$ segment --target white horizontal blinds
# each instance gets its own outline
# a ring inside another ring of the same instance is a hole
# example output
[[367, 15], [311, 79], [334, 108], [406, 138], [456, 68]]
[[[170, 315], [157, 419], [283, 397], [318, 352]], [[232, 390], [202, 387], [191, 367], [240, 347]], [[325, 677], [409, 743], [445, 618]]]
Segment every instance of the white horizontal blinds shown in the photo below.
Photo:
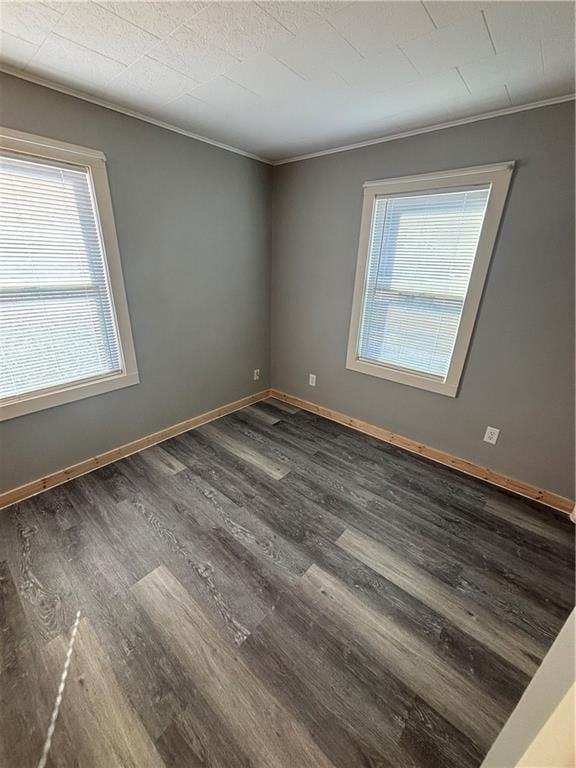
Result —
[[490, 192], [490, 186], [389, 197], [376, 197], [374, 204], [370, 249], [361, 319], [358, 355], [361, 359], [445, 379], [448, 371]]
[[37, 391], [109, 375], [122, 371], [122, 358], [89, 171], [85, 167], [61, 165], [17, 155], [1, 155], [0, 160], [0, 398], [18, 397]]

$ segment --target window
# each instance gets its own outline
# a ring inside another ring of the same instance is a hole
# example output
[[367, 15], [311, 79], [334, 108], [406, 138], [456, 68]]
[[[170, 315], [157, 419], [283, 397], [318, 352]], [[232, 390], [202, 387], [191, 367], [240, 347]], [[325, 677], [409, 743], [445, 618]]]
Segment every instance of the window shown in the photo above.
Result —
[[6, 419], [135, 383], [138, 379], [107, 180], [104, 156], [100, 153], [2, 129], [0, 133], [0, 419]]
[[496, 165], [366, 183], [347, 362], [349, 369], [451, 396], [456, 396], [513, 168], [513, 162]]

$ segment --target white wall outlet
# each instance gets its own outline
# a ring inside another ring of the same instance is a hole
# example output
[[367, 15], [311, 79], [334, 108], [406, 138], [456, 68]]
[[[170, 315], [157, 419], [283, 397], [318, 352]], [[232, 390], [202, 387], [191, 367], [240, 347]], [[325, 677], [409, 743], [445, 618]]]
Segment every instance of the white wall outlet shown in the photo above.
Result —
[[491, 444], [496, 444], [500, 433], [499, 429], [489, 426], [487, 426], [485, 434], [483, 440]]
[[253, 376], [253, 380], [255, 381], [259, 381], [260, 379], [260, 369], [254, 369]]
[[313, 387], [317, 386], [316, 385], [316, 375], [314, 374], [309, 374], [309, 385]]

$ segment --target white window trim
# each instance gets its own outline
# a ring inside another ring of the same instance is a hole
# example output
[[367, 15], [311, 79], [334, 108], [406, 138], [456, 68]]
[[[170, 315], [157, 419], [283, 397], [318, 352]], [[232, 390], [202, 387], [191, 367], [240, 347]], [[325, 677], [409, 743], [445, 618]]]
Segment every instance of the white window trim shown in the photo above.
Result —
[[[456, 397], [468, 351], [510, 183], [514, 161], [421, 175], [366, 182], [364, 186], [364, 196], [346, 364], [347, 369], [449, 396]], [[370, 248], [370, 241], [375, 197], [383, 195], [390, 195], [486, 184], [491, 184], [491, 191], [481, 232], [450, 365], [446, 378], [442, 379], [359, 359], [358, 354], [360, 322]]]
[[0, 422], [26, 414], [57, 406], [139, 383], [139, 379], [115, 225], [107, 173], [105, 155], [100, 151], [9, 129], [0, 126], [0, 152], [4, 150], [82, 166], [90, 171], [96, 204], [96, 215], [104, 250], [104, 259], [108, 274], [119, 337], [120, 349], [122, 357], [122, 369], [119, 373], [32, 392], [0, 401]]

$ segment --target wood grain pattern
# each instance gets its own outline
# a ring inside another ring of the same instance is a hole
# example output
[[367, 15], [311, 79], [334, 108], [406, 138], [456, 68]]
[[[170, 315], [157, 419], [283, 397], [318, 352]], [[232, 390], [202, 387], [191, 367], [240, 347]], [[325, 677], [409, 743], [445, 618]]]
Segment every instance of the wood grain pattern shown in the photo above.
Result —
[[4, 508], [28, 498], [106, 465], [194, 428], [220, 418], [225, 415], [268, 397], [269, 391], [265, 390], [191, 418], [103, 453], [51, 474], [0, 494], [0, 509]]
[[70, 586], [59, 562], [50, 559], [46, 559], [42, 556], [48, 545], [46, 533], [34, 514], [33, 507], [26, 502], [11, 509], [8, 514], [12, 523], [2, 541], [2, 547], [24, 610], [29, 619], [31, 631], [39, 643], [49, 640], [63, 632], [70, 624], [73, 617], [68, 598], [70, 591]]
[[[0, 510], [51, 488], [152, 446], [241, 409], [245, 409], [245, 420], [260, 422], [269, 425], [277, 424], [282, 414], [293, 414], [302, 409], [319, 415], [417, 454], [431, 460], [515, 493], [567, 514], [571, 514], [575, 508], [575, 501], [552, 492], [502, 474], [376, 426], [341, 413], [276, 390], [269, 389], [177, 424], [36, 480], [0, 494]], [[251, 403], [259, 403], [270, 397], [277, 400], [272, 413], [266, 404], [259, 410], [249, 410]], [[283, 471], [277, 468], [271, 468], [273, 473]]]
[[225, 416], [215, 425], [187, 431], [146, 450], [127, 456], [9, 508], [0, 517], [0, 765], [36, 768], [75, 611], [81, 608], [83, 619], [63, 710], [54, 739], [49, 768], [131, 766], [214, 768], [294, 768], [477, 768], [573, 606], [574, 529], [567, 517], [442, 466], [376, 438], [271, 398]]
[[575, 504], [574, 500], [504, 475], [488, 468], [477, 465], [467, 460], [459, 458], [440, 450], [339, 412], [293, 396], [271, 388], [269, 395], [293, 406], [304, 409], [390, 443], [411, 452], [417, 453], [441, 464], [449, 466], [459, 471], [531, 499], [568, 514], [573, 511]]
[[[341, 625], [345, 632], [358, 636], [366, 647], [381, 660], [383, 664], [419, 696], [425, 700], [440, 714], [482, 748], [488, 749], [498, 732], [498, 714], [490, 696], [469, 683], [461, 673], [447, 665], [414, 635], [392, 621], [383, 622], [375, 611], [361, 601], [336, 578], [314, 565], [306, 572], [299, 585], [308, 599]], [[470, 709], [469, 702], [474, 702], [474, 707]]]
[[296, 765], [308, 766], [312, 768], [330, 768], [331, 763], [317, 747], [305, 728], [283, 708], [260, 681], [223, 641], [220, 635], [205, 618], [201, 609], [167, 569], [160, 567], [140, 581], [132, 590], [162, 634], [168, 647], [175, 653], [218, 715], [227, 725], [244, 751], [249, 755], [253, 766], [287, 768]]
[[274, 480], [279, 480], [286, 475], [290, 471], [289, 467], [285, 466], [271, 458], [263, 452], [259, 452], [244, 441], [236, 439], [228, 434], [220, 428], [212, 426], [201, 427], [200, 434], [219, 445], [225, 450], [231, 453], [240, 459], [252, 465], [266, 473]]
[[34, 681], [41, 679], [42, 667], [38, 651], [29, 631], [26, 617], [6, 561], [0, 563], [0, 766], [19, 766], [36, 765], [43, 746], [44, 736], [44, 724], [49, 716], [49, 706]]
[[537, 659], [540, 649], [527, 632], [515, 632], [508, 628], [504, 633], [500, 623], [492, 614], [480, 607], [471, 610], [470, 603], [439, 580], [412, 566], [406, 560], [382, 543], [351, 529], [347, 529], [337, 541], [338, 545], [362, 562], [397, 586], [451, 621], [512, 664], [528, 674], [533, 675], [538, 667]]
[[[73, 764], [71, 754], [69, 764], [93, 766], [97, 768], [140, 768], [144, 766], [151, 768], [162, 768], [163, 763], [152, 741], [126, 699], [117, 682], [109, 659], [100, 645], [88, 621], [84, 618], [80, 623], [74, 649], [74, 656], [65, 697], [60, 712], [60, 716], [71, 738], [75, 755]], [[67, 650], [67, 637], [60, 636], [49, 643], [44, 650], [47, 666], [52, 670], [62, 670]]]

